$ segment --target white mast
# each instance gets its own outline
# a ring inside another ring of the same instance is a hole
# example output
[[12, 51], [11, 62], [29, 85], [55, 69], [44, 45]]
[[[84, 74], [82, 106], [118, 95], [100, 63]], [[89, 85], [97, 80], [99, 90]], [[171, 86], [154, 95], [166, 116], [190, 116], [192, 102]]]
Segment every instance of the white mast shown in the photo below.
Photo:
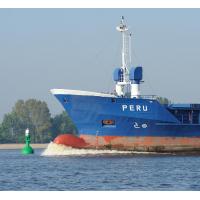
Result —
[[122, 97], [126, 95], [126, 91], [130, 92], [131, 96], [131, 98], [139, 98], [140, 96], [140, 84], [142, 79], [143, 73], [142, 66], [132, 67], [129, 73], [128, 67], [132, 66], [131, 65], [131, 35], [132, 35], [129, 31], [125, 23], [124, 22], [124, 18], [123, 15], [119, 26], [116, 27], [117, 31], [119, 31], [122, 35], [122, 64], [121, 68], [117, 68], [114, 73], [114, 81], [116, 81], [116, 90], [117, 96]]
[[129, 77], [129, 73], [128, 66], [130, 63], [130, 58], [129, 51], [130, 45], [129, 47], [130, 38], [131, 34], [128, 31], [128, 29], [125, 23], [124, 22], [124, 18], [123, 15], [119, 26], [116, 27], [117, 31], [121, 32], [122, 34], [122, 67], [121, 65], [122, 76], [120, 77], [120, 81], [117, 82], [116, 87], [116, 91], [118, 96], [124, 96], [125, 94], [125, 88], [130, 84]]
[[131, 52], [132, 44], [131, 43], [131, 39], [132, 33], [130, 31], [129, 36], [129, 63], [130, 67], [132, 63]]

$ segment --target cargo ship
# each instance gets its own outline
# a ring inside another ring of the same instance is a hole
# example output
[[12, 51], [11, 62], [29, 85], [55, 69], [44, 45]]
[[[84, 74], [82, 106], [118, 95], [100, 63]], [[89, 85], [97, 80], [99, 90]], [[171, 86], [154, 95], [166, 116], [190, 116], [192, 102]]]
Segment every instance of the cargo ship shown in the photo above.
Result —
[[140, 90], [140, 86], [143, 81], [143, 66], [132, 66], [131, 61], [131, 34], [122, 16], [120, 24], [116, 28], [122, 37], [122, 65], [114, 70], [113, 77], [115, 84], [115, 92], [111, 94], [85, 91], [80, 90], [58, 89], [52, 89], [51, 92], [58, 100], [62, 105], [74, 123], [78, 131], [78, 135], [62, 134], [57, 136], [54, 140], [55, 143], [78, 148], [112, 149], [132, 151], [174, 152], [181, 151], [200, 151], [200, 104], [160, 104], [156, 96], [152, 95], [141, 95]]

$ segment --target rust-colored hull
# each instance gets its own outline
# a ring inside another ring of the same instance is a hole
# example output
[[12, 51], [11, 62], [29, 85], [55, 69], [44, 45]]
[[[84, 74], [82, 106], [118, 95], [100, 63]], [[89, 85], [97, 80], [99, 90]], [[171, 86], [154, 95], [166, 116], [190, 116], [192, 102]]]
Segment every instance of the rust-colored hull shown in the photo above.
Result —
[[84, 139], [84, 141], [88, 144], [85, 148], [93, 148], [108, 149], [112, 149], [138, 151], [143, 151], [162, 152], [177, 152], [196, 151], [200, 151], [200, 137], [146, 137], [130, 137], [124, 136], [126, 137], [120, 136], [98, 136], [84, 135], [80, 135], [80, 138]]
[[83, 148], [87, 146], [87, 145], [84, 140], [84, 139], [81, 138], [73, 135], [74, 134], [62, 134], [58, 136], [54, 139], [54, 143], [59, 144], [66, 145], [64, 146], [69, 146], [75, 148]]
[[79, 137], [69, 134], [64, 134], [57, 136], [54, 140], [55, 143], [73, 147], [75, 148], [100, 149], [114, 149], [118, 150], [137, 151], [160, 152], [186, 152], [199, 151], [200, 153], [200, 137], [149, 137], [144, 137], [110, 136], [104, 136], [80, 135]]

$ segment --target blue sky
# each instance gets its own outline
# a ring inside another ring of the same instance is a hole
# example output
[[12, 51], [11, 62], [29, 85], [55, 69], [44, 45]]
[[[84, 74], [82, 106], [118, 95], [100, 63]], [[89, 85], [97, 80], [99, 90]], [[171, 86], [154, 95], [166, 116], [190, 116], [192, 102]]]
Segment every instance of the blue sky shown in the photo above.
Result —
[[50, 94], [49, 90], [53, 88], [61, 88], [109, 92], [114, 89], [114, 83], [112, 79], [112, 73], [115, 67], [119, 66], [121, 62], [120, 53], [120, 35], [115, 28], [119, 23], [121, 15], [124, 15], [127, 22], [133, 34], [133, 50], [132, 55], [133, 65], [138, 65], [142, 64], [144, 68], [144, 83], [141, 88], [143, 94], [154, 94], [167, 97], [174, 102], [200, 102], [200, 95], [199, 91], [200, 79], [200, 9], [0, 9], [0, 87], [1, 91], [0, 106], [0, 119], [2, 120], [4, 114], [10, 112], [15, 103], [19, 99], [25, 99], [34, 98], [46, 101], [53, 115], [59, 113], [63, 110], [55, 98]]

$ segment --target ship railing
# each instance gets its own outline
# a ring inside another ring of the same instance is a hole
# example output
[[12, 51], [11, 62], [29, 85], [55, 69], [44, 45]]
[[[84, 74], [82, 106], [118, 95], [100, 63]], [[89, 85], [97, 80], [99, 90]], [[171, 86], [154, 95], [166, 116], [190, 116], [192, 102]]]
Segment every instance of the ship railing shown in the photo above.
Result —
[[[146, 99], [155, 100], [159, 97], [156, 95], [139, 95], [138, 97], [142, 99]], [[108, 94], [112, 95], [117, 97], [117, 94], [115, 93], [111, 93], [107, 92], [107, 93], [104, 92], [104, 94]], [[130, 98], [130, 94], [129, 94], [125, 96], [123, 97], [125, 98]]]
[[156, 95], [140, 95], [139, 98], [146, 99], [155, 100], [159, 97]]

